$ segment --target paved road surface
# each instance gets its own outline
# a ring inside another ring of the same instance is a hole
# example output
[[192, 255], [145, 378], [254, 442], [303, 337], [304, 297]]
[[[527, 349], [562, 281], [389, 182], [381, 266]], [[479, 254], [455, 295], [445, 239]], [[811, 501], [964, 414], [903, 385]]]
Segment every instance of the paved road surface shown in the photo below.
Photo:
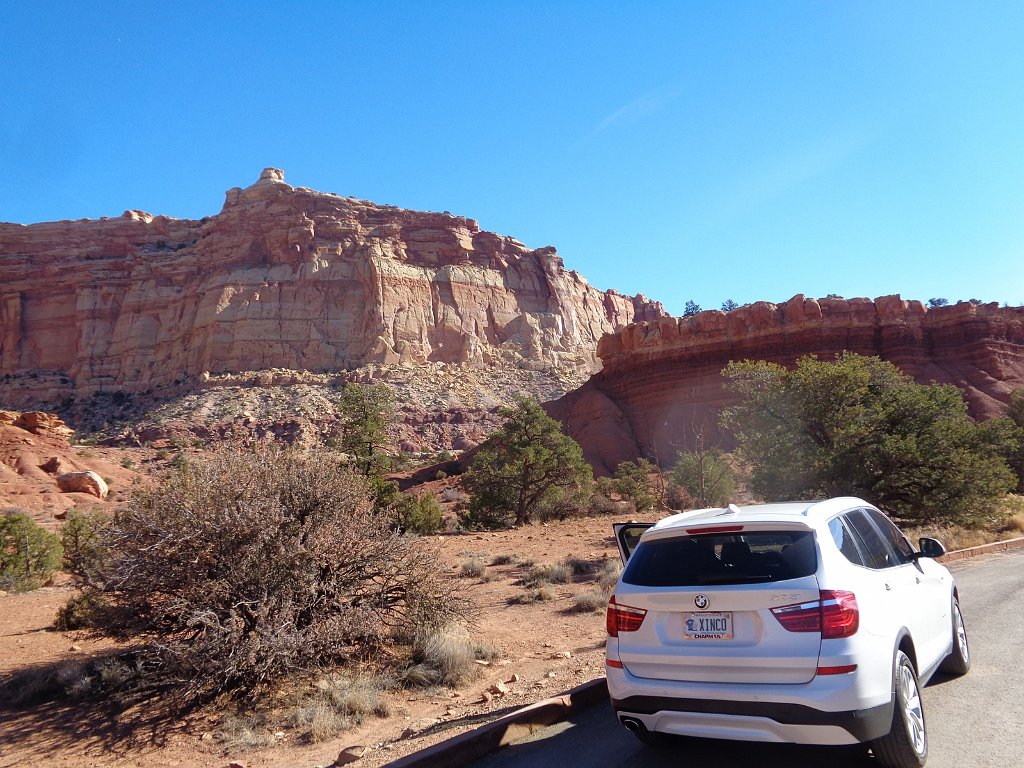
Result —
[[[973, 654], [973, 668], [965, 678], [934, 681], [923, 691], [930, 742], [929, 768], [1017, 768], [1024, 765], [1024, 550], [1015, 550], [954, 564], [952, 569], [958, 584]], [[748, 764], [763, 768], [872, 768], [877, 763], [861, 750], [838, 750], [796, 746], [685, 739], [663, 751], [642, 746], [618, 724], [607, 707], [597, 706], [544, 731], [528, 741], [512, 745], [475, 764], [475, 768], [574, 768], [670, 768], [716, 768]]]

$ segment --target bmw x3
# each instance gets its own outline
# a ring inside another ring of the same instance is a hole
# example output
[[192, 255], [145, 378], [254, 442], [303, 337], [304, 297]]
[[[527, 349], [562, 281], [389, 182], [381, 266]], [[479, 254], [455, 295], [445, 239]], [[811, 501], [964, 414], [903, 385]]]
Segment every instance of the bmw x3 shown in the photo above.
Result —
[[608, 686], [616, 718], [639, 739], [650, 743], [666, 734], [711, 738], [824, 745], [868, 744], [880, 764], [892, 768], [920, 768], [928, 757], [928, 741], [921, 689], [936, 671], [962, 676], [970, 668], [970, 653], [955, 582], [949, 571], [934, 560], [945, 552], [938, 540], [922, 537], [917, 549], [883, 513], [859, 498], [837, 498], [824, 501], [725, 507], [677, 514], [653, 524], [624, 523], [614, 526], [625, 566], [608, 605], [606, 657]]

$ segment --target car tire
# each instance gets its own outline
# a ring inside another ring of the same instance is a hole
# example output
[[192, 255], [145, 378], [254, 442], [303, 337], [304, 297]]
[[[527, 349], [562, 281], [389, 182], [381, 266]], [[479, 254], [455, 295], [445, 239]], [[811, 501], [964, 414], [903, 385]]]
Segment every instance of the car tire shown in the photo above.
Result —
[[873, 741], [870, 746], [880, 765], [886, 768], [920, 768], [926, 764], [928, 748], [924, 714], [917, 675], [913, 665], [905, 653], [897, 650], [893, 678], [893, 717], [889, 733]]
[[966, 630], [957, 597], [953, 597], [951, 611], [952, 625], [952, 651], [943, 662], [940, 668], [942, 672], [955, 676], [962, 676], [970, 670], [971, 664], [971, 658]]

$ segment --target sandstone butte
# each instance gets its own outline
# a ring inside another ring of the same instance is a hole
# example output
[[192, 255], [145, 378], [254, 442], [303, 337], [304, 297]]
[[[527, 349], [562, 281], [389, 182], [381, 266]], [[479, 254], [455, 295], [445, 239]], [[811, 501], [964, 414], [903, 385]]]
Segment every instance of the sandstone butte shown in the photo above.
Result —
[[504, 364], [533, 369], [566, 369], [584, 375], [597, 369], [596, 348], [599, 337], [637, 320], [653, 320], [666, 315], [660, 303], [593, 288], [576, 271], [567, 271], [553, 247], [530, 249], [513, 238], [481, 230], [475, 220], [443, 213], [417, 212], [290, 186], [280, 170], [267, 168], [253, 186], [228, 190], [221, 213], [195, 221], [127, 210], [121, 217], [33, 224], [0, 223], [0, 404], [39, 408], [103, 393], [168, 395], [186, 391], [212, 374], [281, 369], [316, 372], [349, 370], [372, 363], [407, 364], [434, 362], [485, 367]]
[[681, 448], [692, 447], [695, 432], [702, 429], [712, 444], [733, 447], [716, 429], [719, 411], [731, 402], [720, 372], [732, 360], [767, 360], [790, 366], [806, 354], [828, 359], [843, 351], [878, 356], [891, 362], [920, 383], [951, 383], [963, 389], [972, 416], [981, 419], [1004, 415], [1011, 390], [1024, 386], [1024, 308], [965, 302], [933, 309], [895, 295], [875, 299], [810, 299], [798, 294], [783, 305], [759, 302], [727, 312], [707, 311], [688, 317], [639, 322], [602, 338], [597, 351], [604, 367], [583, 386], [546, 405], [548, 412], [561, 421], [566, 431], [581, 443], [588, 461], [602, 474], [614, 471], [620, 462], [645, 456], [670, 465]]

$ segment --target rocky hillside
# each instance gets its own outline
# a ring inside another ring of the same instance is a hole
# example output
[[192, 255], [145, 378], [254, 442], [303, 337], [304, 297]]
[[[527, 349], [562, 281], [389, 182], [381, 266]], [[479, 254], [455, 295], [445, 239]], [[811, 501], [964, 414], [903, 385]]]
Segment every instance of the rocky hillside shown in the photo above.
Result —
[[666, 315], [659, 303], [595, 289], [577, 272], [567, 270], [553, 248], [530, 249], [515, 239], [480, 230], [476, 221], [446, 213], [416, 212], [289, 186], [278, 169], [266, 169], [254, 185], [229, 190], [221, 213], [196, 221], [127, 211], [121, 217], [24, 225], [0, 223], [0, 403], [12, 407], [47, 407], [104, 394], [165, 399], [196, 391], [205, 380], [257, 371], [340, 372], [372, 364], [408, 367], [435, 364], [483, 369], [549, 371], [578, 383], [596, 368], [597, 339], [636, 320], [653, 320]]
[[722, 441], [716, 427], [719, 410], [730, 402], [719, 371], [731, 360], [770, 360], [789, 366], [804, 354], [829, 358], [845, 350], [891, 361], [920, 383], [950, 383], [962, 388], [973, 416], [986, 418], [1002, 414], [1012, 389], [1024, 386], [1024, 308], [963, 303], [932, 309], [894, 295], [876, 299], [809, 299], [799, 294], [781, 306], [761, 301], [729, 312], [707, 311], [694, 316], [637, 323], [601, 339], [598, 351], [604, 368], [585, 385], [546, 407], [583, 446], [587, 457], [599, 472], [613, 471], [619, 462], [645, 455], [670, 464], [680, 448], [691, 446], [695, 430], [703, 428], [712, 441]]

